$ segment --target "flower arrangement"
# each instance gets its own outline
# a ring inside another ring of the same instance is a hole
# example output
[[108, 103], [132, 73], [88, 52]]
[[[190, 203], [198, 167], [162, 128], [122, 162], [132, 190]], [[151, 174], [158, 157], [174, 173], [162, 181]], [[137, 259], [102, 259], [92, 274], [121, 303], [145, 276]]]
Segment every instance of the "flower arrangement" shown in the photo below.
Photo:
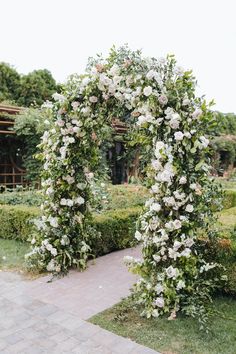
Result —
[[213, 119], [210, 109], [203, 99], [195, 97], [195, 79], [190, 71], [185, 71], [176, 65], [175, 57], [171, 56], [157, 60], [152, 58], [143, 58], [139, 51], [133, 52], [124, 46], [118, 50], [112, 49], [109, 57], [105, 60], [99, 56], [96, 60], [90, 60], [86, 74], [82, 76], [72, 76], [64, 88], [63, 94], [53, 94], [54, 101], [47, 108], [51, 113], [51, 128], [43, 134], [41, 145], [42, 151], [40, 157], [44, 161], [43, 184], [45, 200], [42, 206], [43, 215], [37, 222], [38, 232], [33, 240], [34, 248], [28, 256], [28, 263], [55, 273], [65, 272], [74, 265], [84, 268], [91, 250], [90, 246], [91, 228], [91, 207], [94, 198], [92, 185], [100, 157], [99, 150], [104, 138], [104, 127], [110, 124], [112, 118], [130, 115], [131, 129], [138, 131], [139, 143], [149, 151], [150, 161], [147, 173], [147, 179], [150, 190], [150, 198], [146, 203], [144, 211], [139, 220], [135, 238], [142, 242], [142, 260], [127, 257], [126, 262], [131, 270], [141, 276], [134, 288], [139, 303], [143, 305], [143, 314], [148, 317], [169, 313], [171, 319], [176, 316], [177, 311], [185, 308], [187, 312], [196, 312], [194, 305], [187, 301], [199, 292], [206, 296], [209, 289], [214, 286], [208, 275], [216, 265], [207, 263], [195, 248], [198, 229], [208, 230], [212, 218], [213, 188], [208, 178], [209, 168], [208, 161], [209, 141], [205, 134]]

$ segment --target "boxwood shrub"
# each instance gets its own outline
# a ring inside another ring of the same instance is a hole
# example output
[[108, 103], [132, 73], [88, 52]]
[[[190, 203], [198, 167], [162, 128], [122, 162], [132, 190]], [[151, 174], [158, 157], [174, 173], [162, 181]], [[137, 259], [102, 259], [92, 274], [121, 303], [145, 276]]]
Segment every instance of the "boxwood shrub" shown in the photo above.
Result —
[[[140, 206], [135, 208], [121, 209], [113, 211], [105, 212], [102, 214], [94, 214], [93, 221], [93, 226], [95, 229], [94, 236], [91, 241], [94, 256], [97, 256], [106, 254], [115, 250], [123, 249], [134, 245], [135, 241], [134, 236], [135, 222], [141, 210]], [[29, 207], [22, 205], [17, 205], [13, 206], [7, 205], [0, 205], [0, 237], [7, 239], [17, 239], [23, 241], [30, 241], [33, 228], [33, 224], [32, 220], [39, 215], [39, 209], [35, 207]]]

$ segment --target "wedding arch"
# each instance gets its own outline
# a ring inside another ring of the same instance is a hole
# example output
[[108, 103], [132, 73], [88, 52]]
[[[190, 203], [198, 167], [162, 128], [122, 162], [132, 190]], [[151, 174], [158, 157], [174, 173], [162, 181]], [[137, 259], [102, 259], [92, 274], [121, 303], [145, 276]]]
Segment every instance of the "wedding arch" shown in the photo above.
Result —
[[209, 140], [204, 135], [212, 119], [212, 114], [204, 99], [195, 97], [195, 79], [190, 71], [185, 71], [177, 66], [174, 56], [169, 56], [165, 59], [144, 58], [139, 51], [132, 52], [125, 46], [118, 50], [112, 49], [107, 60], [100, 57], [90, 62], [87, 72], [82, 76], [73, 76], [65, 86], [62, 94], [54, 94], [54, 103], [47, 105], [53, 117], [50, 129], [44, 133], [41, 145], [42, 150], [41, 157], [44, 162], [43, 182], [42, 183], [45, 199], [42, 209], [42, 217], [37, 222], [38, 231], [33, 240], [33, 251], [27, 256], [30, 263], [54, 273], [66, 272], [74, 264], [83, 269], [91, 252], [90, 241], [92, 231], [90, 206], [93, 200], [93, 178], [100, 159], [100, 147], [104, 138], [105, 128], [114, 117], [130, 116], [134, 128], [138, 130], [141, 137], [140, 141], [149, 150], [150, 158], [147, 181], [150, 188], [150, 196], [139, 219], [135, 238], [142, 243], [142, 260], [126, 257], [127, 264], [134, 272], [140, 275], [140, 279], [135, 286], [135, 292], [147, 318], [169, 312], [172, 319], [178, 309], [191, 303], [186, 301], [211, 285], [208, 273], [216, 265], [207, 263], [195, 247], [197, 232], [199, 228], [206, 230], [211, 215], [212, 195], [208, 175], [209, 168], [207, 157]]

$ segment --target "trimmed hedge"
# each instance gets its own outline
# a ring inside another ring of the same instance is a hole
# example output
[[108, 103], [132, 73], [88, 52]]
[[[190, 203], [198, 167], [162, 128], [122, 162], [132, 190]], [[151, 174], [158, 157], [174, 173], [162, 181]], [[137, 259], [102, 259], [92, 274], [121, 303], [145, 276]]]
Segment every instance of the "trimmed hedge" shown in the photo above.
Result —
[[[135, 232], [135, 222], [141, 210], [140, 206], [135, 208], [121, 209], [114, 211], [105, 212], [102, 214], [94, 214], [93, 225], [96, 231], [91, 241], [93, 253], [96, 256], [103, 255], [113, 251], [126, 248], [135, 245], [134, 230]], [[7, 239], [17, 239], [23, 241], [30, 241], [30, 237], [32, 233], [33, 227], [32, 219], [33, 219], [39, 215], [39, 209], [35, 207], [29, 207], [22, 205], [8, 206], [10, 205], [0, 205], [0, 237]]]
[[0, 237], [7, 239], [17, 239], [21, 241], [28, 241], [31, 233], [32, 233], [32, 228], [33, 226], [32, 221], [35, 217], [39, 215], [39, 209], [35, 207], [28, 207], [24, 205], [0, 205]]
[[223, 207], [224, 209], [228, 209], [236, 206], [236, 191], [234, 190], [226, 190], [225, 192], [225, 196], [223, 202]]
[[123, 249], [134, 246], [137, 243], [134, 237], [135, 229], [135, 224], [139, 215], [141, 211], [141, 207], [136, 207], [132, 208], [124, 209], [119, 209], [115, 211], [111, 211], [98, 215], [94, 215], [94, 226], [98, 233], [92, 241], [92, 245], [93, 253], [97, 256], [103, 255], [116, 250]]

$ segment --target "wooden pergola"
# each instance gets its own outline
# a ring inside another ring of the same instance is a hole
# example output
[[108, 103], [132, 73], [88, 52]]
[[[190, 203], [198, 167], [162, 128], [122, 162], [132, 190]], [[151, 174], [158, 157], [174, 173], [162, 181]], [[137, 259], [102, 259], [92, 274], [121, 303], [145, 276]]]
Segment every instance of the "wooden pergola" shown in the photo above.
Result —
[[27, 184], [26, 177], [26, 171], [19, 165], [20, 156], [17, 155], [17, 149], [13, 150], [13, 145], [17, 144], [17, 140], [16, 134], [14, 130], [14, 118], [22, 109], [21, 107], [17, 107], [8, 105], [0, 104], [0, 186], [6, 188], [15, 188], [20, 185], [23, 186]]

